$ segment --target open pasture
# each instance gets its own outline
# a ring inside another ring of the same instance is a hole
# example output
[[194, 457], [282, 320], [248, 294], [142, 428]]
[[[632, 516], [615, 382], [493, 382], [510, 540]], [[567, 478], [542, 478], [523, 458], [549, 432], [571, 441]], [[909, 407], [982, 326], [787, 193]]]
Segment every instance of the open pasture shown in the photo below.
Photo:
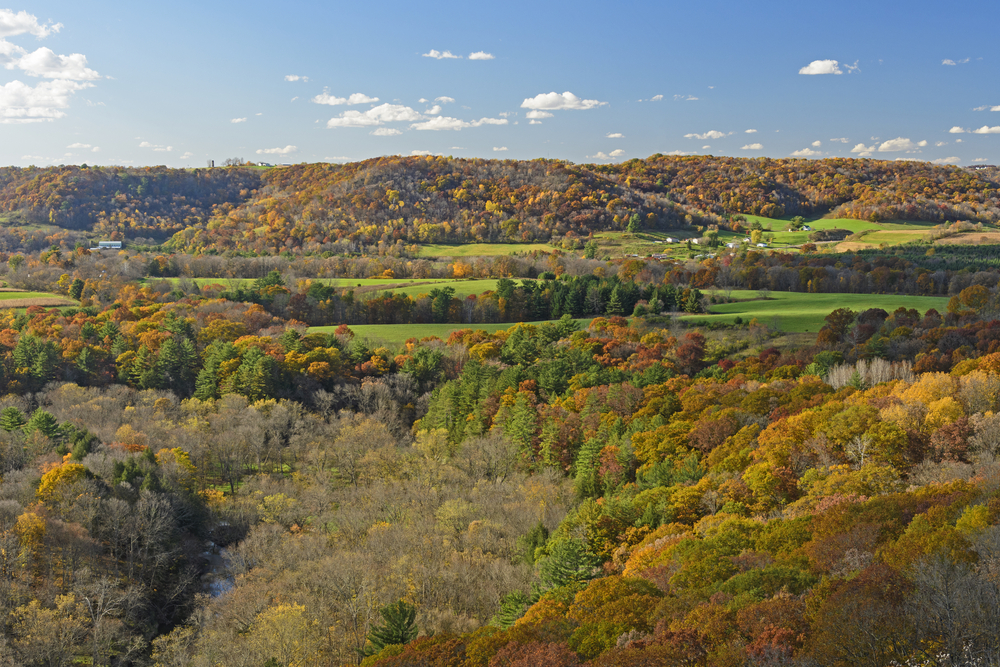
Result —
[[465, 244], [429, 244], [421, 245], [418, 256], [422, 258], [429, 258], [433, 257], [450, 258], [509, 255], [517, 253], [526, 253], [538, 250], [550, 252], [556, 248], [546, 243], [467, 243]]
[[67, 297], [51, 293], [8, 290], [2, 290], [0, 294], [0, 309], [27, 308], [33, 306], [56, 307], [75, 306], [77, 302]]
[[[511, 328], [518, 323], [476, 324], [467, 325], [450, 323], [434, 324], [371, 325], [354, 325], [349, 327], [357, 337], [365, 338], [375, 341], [382, 341], [388, 345], [399, 346], [411, 337], [421, 338], [436, 336], [445, 341], [452, 332], [463, 329], [484, 330], [491, 333]], [[334, 326], [310, 327], [309, 333], [331, 333], [338, 327]], [[588, 326], [592, 318], [576, 320], [582, 328]], [[538, 325], [544, 323], [540, 321], [525, 324]], [[550, 320], [550, 322], [558, 322], [558, 320]]]
[[713, 305], [709, 314], [690, 315], [682, 318], [689, 321], [709, 323], [714, 321], [732, 324], [737, 315], [745, 322], [755, 318], [766, 324], [771, 324], [776, 317], [780, 330], [787, 332], [816, 332], [823, 326], [825, 317], [838, 308], [846, 307], [858, 312], [870, 308], [882, 308], [890, 313], [901, 306], [918, 310], [922, 314], [932, 307], [943, 313], [947, 307], [948, 297], [940, 297], [869, 294], [819, 294], [792, 292], [771, 292], [767, 300], [759, 299], [757, 292], [745, 290], [732, 291], [731, 298], [752, 300]]

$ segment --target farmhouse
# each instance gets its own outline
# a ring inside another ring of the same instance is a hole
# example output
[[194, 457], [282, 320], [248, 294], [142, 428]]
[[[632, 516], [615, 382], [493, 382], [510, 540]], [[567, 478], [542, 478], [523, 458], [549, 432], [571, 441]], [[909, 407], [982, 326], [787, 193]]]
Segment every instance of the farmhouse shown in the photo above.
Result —
[[90, 248], [90, 250], [97, 250], [118, 249], [122, 248], [122, 241], [99, 241], [97, 247]]

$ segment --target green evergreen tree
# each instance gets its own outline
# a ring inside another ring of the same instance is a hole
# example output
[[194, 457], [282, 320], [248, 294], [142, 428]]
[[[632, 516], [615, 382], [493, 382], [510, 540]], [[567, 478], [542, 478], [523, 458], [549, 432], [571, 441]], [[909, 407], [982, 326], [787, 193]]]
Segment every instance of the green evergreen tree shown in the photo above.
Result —
[[120, 331], [117, 324], [113, 321], [108, 320], [100, 330], [100, 335], [102, 338], [106, 338], [110, 337], [112, 340], [119, 335]]
[[93, 366], [94, 362], [92, 353], [90, 352], [90, 348], [84, 347], [81, 351], [76, 360], [76, 366], [83, 374], [88, 375], [93, 372]]
[[490, 620], [490, 625], [503, 629], [507, 629], [513, 626], [516, 621], [524, 615], [529, 605], [533, 602], [530, 596], [521, 591], [514, 591], [501, 598], [499, 609]]
[[522, 556], [525, 562], [530, 565], [534, 565], [536, 561], [536, 553], [539, 548], [544, 546], [549, 537], [549, 532], [540, 520], [532, 530], [518, 538], [517, 543], [518, 550], [522, 551]]
[[551, 547], [548, 555], [538, 561], [540, 578], [547, 588], [554, 588], [563, 586], [571, 583], [587, 581], [595, 576], [595, 570], [599, 564], [599, 560], [590, 553], [581, 539], [575, 538], [564, 538], [556, 541]]
[[621, 296], [618, 285], [616, 285], [612, 291], [606, 307], [606, 314], [610, 316], [621, 315], [624, 313]]
[[415, 622], [416, 608], [403, 600], [400, 600], [381, 609], [380, 613], [384, 623], [374, 625], [368, 635], [369, 646], [364, 655], [373, 655], [379, 652], [386, 646], [407, 644], [417, 637], [418, 631]]
[[245, 352], [242, 358], [241, 364], [234, 375], [232, 385], [232, 391], [242, 395], [252, 402], [266, 399], [273, 396], [273, 389], [274, 359], [258, 348], [252, 347]]
[[0, 412], [0, 428], [8, 432], [11, 432], [22, 428], [26, 422], [24, 415], [19, 409], [13, 406], [9, 406]]
[[592, 239], [586, 243], [584, 250], [584, 257], [588, 259], [595, 259], [599, 250], [598, 243], [596, 239]]
[[79, 278], [75, 278], [72, 282], [68, 291], [69, 296], [73, 299], [79, 301], [82, 295], [85, 285], [84, 281]]
[[55, 437], [59, 431], [59, 424], [55, 417], [50, 413], [41, 409], [37, 409], [32, 415], [24, 427], [25, 434], [28, 435], [38, 430], [48, 437]]
[[627, 232], [631, 234], [635, 234], [639, 229], [640, 217], [638, 214], [633, 214], [630, 218], [627, 227]]

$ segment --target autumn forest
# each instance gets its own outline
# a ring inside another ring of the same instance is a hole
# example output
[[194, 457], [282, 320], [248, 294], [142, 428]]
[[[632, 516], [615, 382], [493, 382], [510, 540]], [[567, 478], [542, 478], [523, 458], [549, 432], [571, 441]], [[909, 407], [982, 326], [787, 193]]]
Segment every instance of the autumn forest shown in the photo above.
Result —
[[[1000, 247], [989, 240], [1000, 223], [1000, 171], [905, 162], [656, 156], [608, 165], [394, 156], [354, 163], [182, 170], [81, 166], [0, 170], [0, 665], [291, 667], [329, 665], [458, 667], [603, 666], [797, 667], [1000, 666]], [[694, 238], [730, 231], [742, 236], [758, 218], [801, 225], [802, 217], [884, 224], [900, 221], [975, 230], [975, 243], [845, 248], [823, 241], [778, 249], [746, 243], [663, 256], [596, 250], [602, 237], [629, 240], [651, 232]], [[753, 313], [779, 303], [778, 294], [843, 301], [804, 326]], [[504, 252], [476, 252], [487, 244], [504, 244]]]

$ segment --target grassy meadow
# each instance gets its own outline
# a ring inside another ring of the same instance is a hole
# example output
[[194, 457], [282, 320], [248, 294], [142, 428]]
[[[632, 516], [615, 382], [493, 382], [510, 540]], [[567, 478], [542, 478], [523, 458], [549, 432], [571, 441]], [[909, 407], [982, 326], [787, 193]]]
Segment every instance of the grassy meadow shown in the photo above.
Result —
[[700, 323], [719, 322], [732, 323], [737, 316], [746, 322], [754, 318], [769, 325], [776, 317], [779, 330], [787, 332], [816, 332], [823, 326], [825, 317], [838, 308], [845, 307], [857, 311], [873, 308], [881, 308], [889, 312], [901, 307], [914, 308], [923, 314], [926, 310], [934, 308], [943, 313], [947, 307], [948, 297], [940, 297], [866, 294], [818, 294], [791, 292], [772, 292], [767, 300], [759, 300], [757, 291], [737, 290], [731, 293], [732, 298], [749, 300], [711, 306], [711, 313], [685, 316], [683, 320]]
[[[398, 346], [410, 338], [438, 337], [444, 340], [454, 331], [462, 329], [484, 330], [492, 333], [501, 330], [506, 330], [516, 325], [516, 323], [482, 324], [465, 325], [450, 323], [443, 324], [412, 324], [390, 325], [353, 325], [349, 328], [359, 337], [366, 338], [376, 341], [383, 341], [388, 344]], [[309, 332], [330, 333], [336, 330], [336, 326], [310, 327]], [[583, 318], [576, 320], [582, 327], [586, 327], [593, 318]], [[544, 323], [540, 321], [526, 324], [538, 325]], [[554, 323], [559, 320], [549, 320]]]

